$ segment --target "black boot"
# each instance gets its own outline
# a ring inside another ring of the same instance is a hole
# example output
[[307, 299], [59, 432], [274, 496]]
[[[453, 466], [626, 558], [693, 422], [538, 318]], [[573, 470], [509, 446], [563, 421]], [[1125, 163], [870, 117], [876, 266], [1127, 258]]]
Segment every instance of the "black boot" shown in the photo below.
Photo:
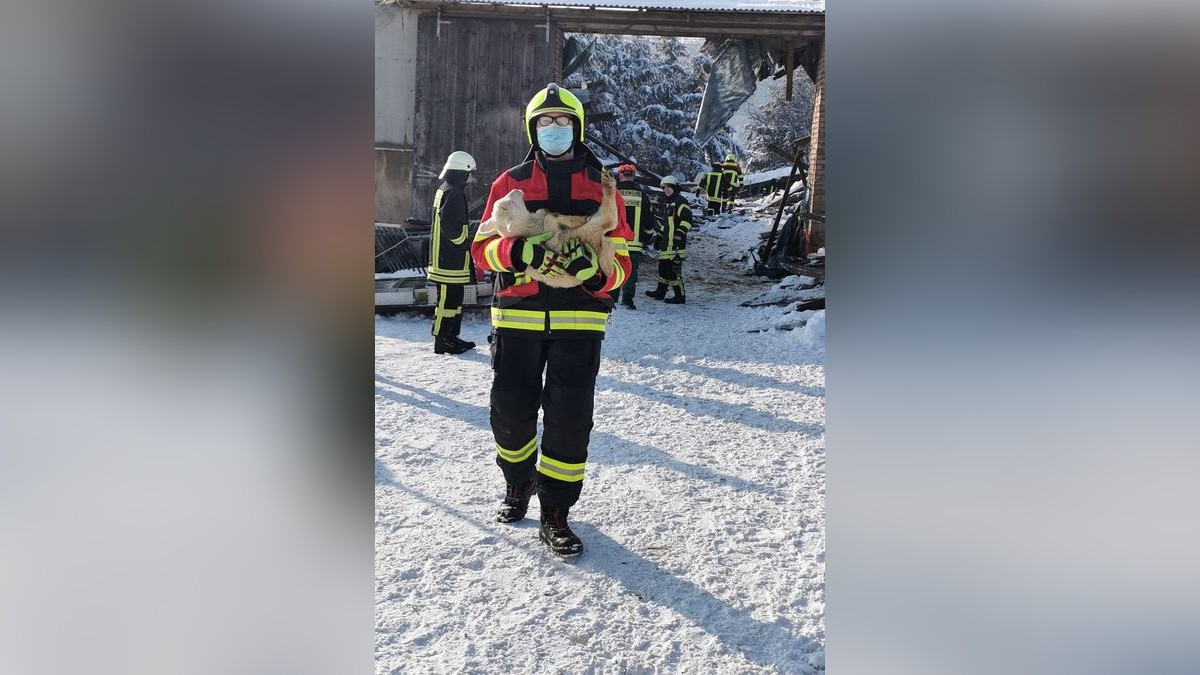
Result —
[[461, 314], [449, 320], [448, 332], [449, 340], [462, 346], [469, 350], [474, 348], [477, 344], [460, 339], [459, 334], [461, 329], [462, 319]]
[[681, 293], [677, 289], [675, 293], [672, 297], [665, 300], [666, 304], [685, 304], [685, 296]]
[[632, 294], [623, 299], [621, 302], [621, 305], [629, 309], [633, 310], [637, 309], [633, 302], [633, 298]]
[[569, 508], [560, 508], [556, 509], [542, 509], [539, 533], [541, 541], [548, 545], [552, 552], [562, 557], [572, 557], [581, 553], [583, 549], [582, 542], [573, 532], [567, 524]]
[[495, 517], [495, 522], [508, 523], [515, 522], [523, 519], [527, 512], [530, 499], [535, 487], [535, 482], [532, 478], [524, 485], [518, 485], [508, 484], [506, 490], [506, 496], [496, 512]]
[[449, 337], [435, 337], [434, 350], [436, 354], [462, 354], [471, 348]]
[[646, 291], [644, 295], [661, 301], [665, 296], [667, 291], [667, 287], [665, 284], [659, 283], [654, 291]]

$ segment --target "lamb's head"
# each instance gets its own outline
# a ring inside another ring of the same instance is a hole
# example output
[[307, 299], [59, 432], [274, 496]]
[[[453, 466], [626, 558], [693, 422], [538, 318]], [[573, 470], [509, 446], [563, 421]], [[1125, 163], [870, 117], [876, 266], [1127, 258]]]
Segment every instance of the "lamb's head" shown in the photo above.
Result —
[[553, 213], [546, 213], [543, 225], [545, 231], [552, 231], [556, 233], [555, 240], [562, 240], [581, 237], [588, 228], [589, 216], [577, 216], [561, 215]]
[[586, 222], [587, 217], [578, 216], [572, 217], [564, 216], [560, 216], [555, 224], [559, 232], [565, 234], [569, 234], [573, 233], [581, 227]]
[[506, 195], [495, 202], [492, 209], [492, 217], [498, 221], [507, 224], [511, 224], [515, 222], [522, 222], [528, 219], [529, 213], [523, 199], [523, 191], [519, 189], [513, 189]]

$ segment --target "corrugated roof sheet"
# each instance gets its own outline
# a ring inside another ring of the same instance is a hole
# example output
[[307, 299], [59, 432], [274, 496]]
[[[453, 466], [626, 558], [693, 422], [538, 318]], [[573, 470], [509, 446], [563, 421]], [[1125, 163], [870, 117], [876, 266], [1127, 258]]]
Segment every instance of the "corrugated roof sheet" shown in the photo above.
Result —
[[[727, 11], [773, 13], [824, 13], [825, 5], [824, 0], [530, 0], [507, 2], [498, 2], [494, 0], [443, 0], [444, 4], [464, 4], [581, 8], [716, 11]], [[403, 4], [403, 0], [380, 0], [381, 4]]]

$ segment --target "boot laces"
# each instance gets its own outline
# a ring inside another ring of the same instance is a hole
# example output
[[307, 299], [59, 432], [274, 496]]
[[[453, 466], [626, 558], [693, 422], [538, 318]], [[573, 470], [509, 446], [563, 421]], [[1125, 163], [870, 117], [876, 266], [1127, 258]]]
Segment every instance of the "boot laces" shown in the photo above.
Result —
[[505, 503], [514, 505], [518, 505], [527, 500], [531, 493], [529, 484], [521, 485], [507, 484], [506, 491]]
[[552, 509], [547, 512], [546, 520], [548, 525], [555, 533], [566, 532], [570, 532], [567, 520], [568, 514], [568, 509]]

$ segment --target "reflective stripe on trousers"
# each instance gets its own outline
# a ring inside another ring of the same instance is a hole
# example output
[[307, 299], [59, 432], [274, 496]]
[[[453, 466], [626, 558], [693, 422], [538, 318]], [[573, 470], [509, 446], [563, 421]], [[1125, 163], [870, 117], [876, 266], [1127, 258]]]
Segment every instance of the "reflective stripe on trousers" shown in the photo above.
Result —
[[520, 448], [515, 450], [509, 450], [496, 443], [496, 447], [499, 459], [512, 463], [518, 463], [527, 459], [536, 451], [537, 445], [537, 438], [536, 436]]
[[[600, 361], [601, 339], [581, 337], [561, 339], [524, 336], [513, 333], [497, 333], [494, 337], [494, 378], [491, 391], [490, 423], [497, 449], [497, 462], [508, 484], [520, 485], [537, 476], [539, 502], [543, 508], [569, 507], [575, 504], [581, 490], [593, 422], [595, 383]], [[543, 412], [539, 452], [535, 447], [539, 408]]]
[[431, 333], [435, 336], [440, 336], [448, 326], [449, 321], [463, 314], [464, 285], [437, 283], [437, 289], [438, 297], [436, 306], [434, 310], [434, 319]]

